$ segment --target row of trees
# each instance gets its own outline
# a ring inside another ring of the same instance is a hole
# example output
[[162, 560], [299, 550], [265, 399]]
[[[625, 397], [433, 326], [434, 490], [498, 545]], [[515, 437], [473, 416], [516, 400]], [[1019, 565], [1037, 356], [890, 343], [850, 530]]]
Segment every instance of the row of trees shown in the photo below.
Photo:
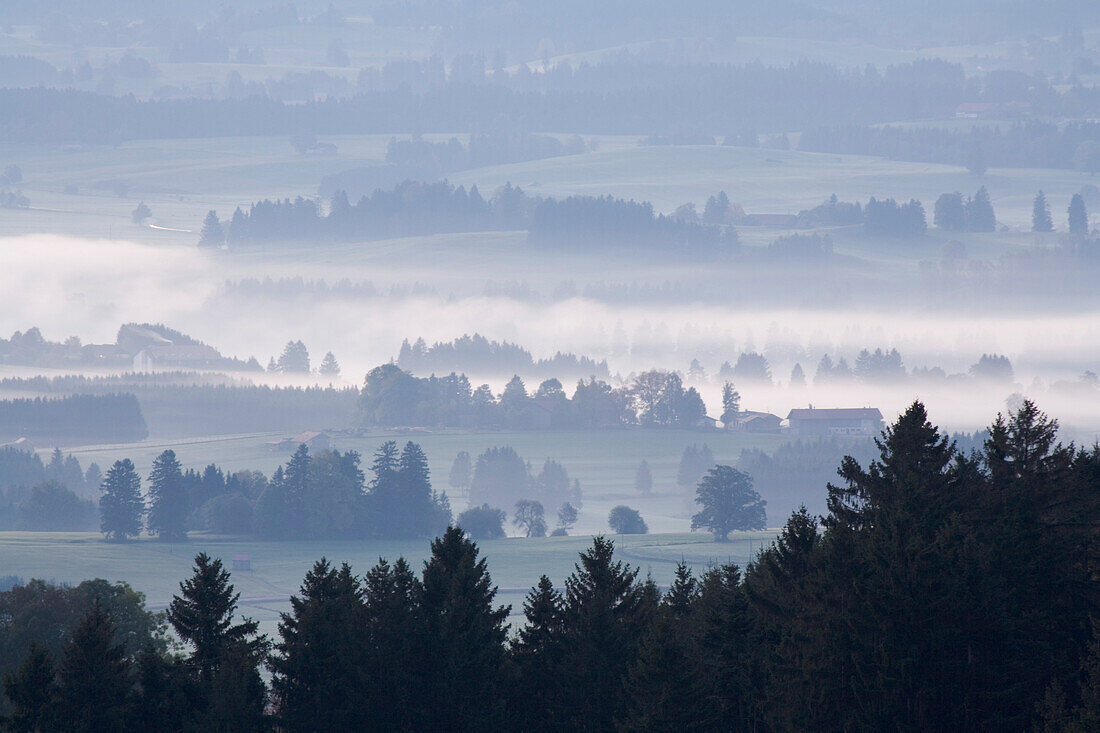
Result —
[[1030, 120], [1007, 126], [994, 125], [974, 126], [969, 131], [942, 127], [857, 126], [808, 128], [799, 139], [799, 149], [807, 151], [881, 156], [891, 159], [954, 164], [966, 167], [979, 176], [990, 166], [1012, 168], [1074, 168], [1094, 173], [1100, 170], [1100, 124], [1093, 122], [1048, 123]]
[[[1072, 196], [1067, 210], [1068, 232], [1075, 235], [1086, 235], [1089, 231], [1089, 226], [1087, 210], [1084, 199], [1079, 192]], [[1054, 223], [1049, 204], [1044, 192], [1040, 190], [1033, 201], [1032, 224], [1032, 231], [1039, 232], [1054, 232]]]
[[426, 537], [437, 533], [452, 520], [447, 494], [432, 490], [426, 456], [418, 444], [409, 441], [400, 451], [394, 440], [381, 444], [369, 468], [373, 476], [369, 483], [360, 467], [360, 455], [354, 451], [325, 450], [311, 456], [305, 445], [300, 446], [285, 466], [279, 466], [269, 480], [255, 471], [241, 471], [227, 476], [212, 464], [201, 473], [183, 470], [173, 451], [166, 450], [156, 458], [149, 476], [147, 497], [141, 492], [141, 479], [130, 459], [117, 460], [104, 477], [100, 502], [101, 528], [108, 540], [121, 541], [138, 535], [143, 529], [165, 541], [183, 541], [189, 528], [208, 529], [223, 533], [249, 534], [272, 539], [347, 538], [356, 537]]
[[[665, 592], [615, 556], [613, 542], [598, 536], [580, 558], [561, 590], [544, 575], [526, 597], [519, 633], [509, 638], [507, 606], [499, 606], [486, 562], [461, 530], [451, 527], [432, 543], [430, 557], [418, 577], [404, 560], [381, 561], [363, 576], [321, 560], [310, 570], [282, 619], [270, 657], [252, 622], [231, 622], [237, 597], [221, 564], [202, 555], [169, 608], [168, 621], [188, 647], [182, 659], [146, 653], [144, 664], [111, 638], [110, 613], [95, 605], [70, 636], [58, 666], [33, 647], [4, 685], [13, 716], [26, 729], [53, 729], [56, 715], [79, 731], [136, 718], [150, 730], [218, 727], [257, 731], [270, 720], [282, 730], [818, 730], [1092, 730], [1100, 719], [1100, 644], [1093, 621], [1100, 608], [1096, 576], [1100, 450], [1058, 444], [1057, 425], [1030, 403], [993, 423], [981, 452], [963, 456], [929, 421], [923, 406], [915, 402], [885, 433], [869, 466], [846, 457], [820, 522], [803, 509], [792, 514], [775, 542], [743, 568], [726, 563], [697, 576], [682, 563]], [[265, 658], [272, 672], [270, 692], [258, 672]]]
[[449, 342], [436, 342], [430, 346], [420, 337], [411, 345], [407, 339], [402, 342], [396, 362], [401, 369], [414, 373], [475, 372], [481, 374], [515, 374], [519, 372], [562, 376], [567, 375], [606, 378], [610, 376], [606, 360], [596, 361], [591, 358], [558, 352], [551, 358], [535, 360], [527, 349], [515, 343], [492, 341], [476, 333], [472, 336], [464, 335]]
[[544, 380], [533, 394], [529, 394], [521, 378], [514, 375], [498, 398], [486, 384], [473, 389], [465, 375], [417, 378], [392, 363], [372, 369], [366, 377], [360, 401], [364, 425], [436, 425], [466, 427], [506, 427], [515, 429], [584, 427], [592, 428], [638, 424], [645, 426], [697, 428], [705, 416], [705, 405], [693, 386], [685, 389], [679, 374], [655, 370], [639, 374], [629, 388], [616, 388], [598, 379], [579, 380], [572, 398], [567, 396], [560, 381], [555, 378]]

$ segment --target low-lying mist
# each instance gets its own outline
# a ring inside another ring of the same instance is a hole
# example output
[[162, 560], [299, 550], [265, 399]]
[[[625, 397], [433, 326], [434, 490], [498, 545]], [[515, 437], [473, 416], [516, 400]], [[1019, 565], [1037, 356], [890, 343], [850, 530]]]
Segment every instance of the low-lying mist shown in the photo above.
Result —
[[[186, 247], [153, 247], [139, 243], [39, 235], [0, 241], [0, 334], [37, 326], [50, 341], [76, 335], [85, 343], [113, 343], [118, 325], [127, 322], [162, 322], [218, 348], [223, 354], [267, 362], [290, 339], [305, 341], [316, 367], [325, 351], [334, 351], [346, 382], [358, 385], [367, 369], [394, 358], [403, 339], [424, 338], [428, 344], [474, 333], [523, 345], [539, 358], [563, 351], [607, 360], [612, 374], [625, 383], [633, 372], [654, 368], [686, 370], [697, 358], [706, 372], [684, 380], [700, 390], [713, 416], [721, 414], [719, 367], [744, 352], [761, 352], [769, 359], [773, 385], [738, 384], [744, 408], [781, 414], [795, 406], [878, 406], [889, 419], [914, 398], [924, 399], [938, 422], [952, 429], [974, 429], [986, 425], [1014, 392], [1033, 397], [1050, 413], [1086, 435], [1100, 428], [1098, 391], [1078, 381], [1084, 370], [1100, 371], [1100, 319], [1095, 312], [1018, 314], [972, 317], [937, 314], [900, 315], [888, 310], [841, 308], [812, 310], [769, 303], [753, 308], [683, 302], [615, 304], [576, 296], [546, 302], [479, 293], [453, 294], [452, 283], [440, 282], [434, 292], [388, 293], [394, 274], [379, 266], [369, 274], [381, 294], [364, 297], [308, 292], [291, 298], [248, 294], [224, 286], [232, 278], [294, 275], [290, 266]], [[813, 385], [814, 372], [823, 354], [853, 362], [860, 349], [898, 348], [906, 369], [939, 367], [948, 375], [963, 374], [985, 353], [1005, 354], [1012, 362], [1015, 382], [995, 385], [962, 378], [881, 384]], [[350, 275], [338, 258], [311, 264], [311, 275], [325, 274], [332, 282]], [[809, 387], [791, 387], [788, 379], [795, 362], [803, 367]], [[507, 375], [469, 375], [500, 389]]]

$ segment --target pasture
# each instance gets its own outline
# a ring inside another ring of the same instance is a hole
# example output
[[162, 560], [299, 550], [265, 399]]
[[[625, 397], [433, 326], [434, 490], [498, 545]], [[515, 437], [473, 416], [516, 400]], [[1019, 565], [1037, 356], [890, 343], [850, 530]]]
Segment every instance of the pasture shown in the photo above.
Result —
[[[161, 543], [146, 538], [126, 544], [108, 544], [98, 534], [0, 532], [0, 574], [75, 584], [85, 579], [101, 577], [113, 581], [124, 581], [145, 594], [149, 608], [164, 609], [178, 590], [178, 583], [191, 575], [192, 558], [200, 551], [222, 559], [229, 569], [236, 554], [250, 555], [253, 570], [232, 572], [232, 581], [241, 594], [240, 612], [259, 621], [263, 633], [276, 634], [279, 613], [289, 610], [289, 595], [296, 593], [307, 570], [322, 556], [334, 563], [348, 562], [357, 574], [363, 574], [383, 557], [392, 562], [403, 555], [417, 573], [429, 554], [429, 540], [268, 542], [239, 538], [192, 535], [187, 543]], [[642, 578], [649, 576], [664, 589], [671, 582], [676, 564], [682, 560], [699, 573], [714, 564], [733, 562], [744, 567], [749, 558], [775, 538], [775, 531], [733, 533], [729, 543], [714, 543], [708, 533], [615, 536], [617, 558], [639, 569]], [[544, 573], [560, 588], [591, 539], [587, 534], [573, 537], [534, 539], [509, 539], [478, 542], [494, 582], [499, 588], [498, 603], [512, 605], [512, 627], [522, 622], [522, 598]]]

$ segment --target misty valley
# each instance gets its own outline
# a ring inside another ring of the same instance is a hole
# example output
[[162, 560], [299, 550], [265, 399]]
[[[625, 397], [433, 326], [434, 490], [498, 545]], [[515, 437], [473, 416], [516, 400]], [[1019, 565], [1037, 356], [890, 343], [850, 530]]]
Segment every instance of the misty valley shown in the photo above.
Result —
[[1100, 69], [1100, 5], [1083, 0], [902, 3], [820, 0], [587, 3], [528, 0], [54, 1], [0, 6], [0, 731], [1039, 731], [1100, 731]]

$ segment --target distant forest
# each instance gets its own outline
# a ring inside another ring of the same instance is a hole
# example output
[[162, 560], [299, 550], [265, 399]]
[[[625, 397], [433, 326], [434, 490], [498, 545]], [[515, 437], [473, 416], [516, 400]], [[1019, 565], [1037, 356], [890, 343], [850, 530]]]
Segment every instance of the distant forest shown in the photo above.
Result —
[[619, 427], [631, 425], [691, 428], [705, 427], [706, 407], [694, 386], [684, 389], [680, 375], [655, 369], [638, 375], [630, 387], [617, 388], [594, 378], [578, 381], [572, 398], [568, 397], [561, 382], [555, 378], [545, 379], [531, 395], [518, 375], [512, 378], [497, 398], [486, 383], [474, 389], [465, 375], [453, 373], [440, 377], [417, 378], [392, 363], [374, 368], [368, 373], [361, 396], [361, 414], [364, 426], [433, 425], [451, 427], [506, 428], [510, 429], [595, 428]]
[[1064, 107], [1084, 111], [1100, 109], [1100, 89], [1078, 86], [1060, 94], [1046, 80], [1017, 72], [994, 72], [981, 79], [967, 79], [960, 66], [937, 60], [922, 60], [885, 69], [848, 69], [805, 61], [784, 66], [612, 61], [544, 75], [483, 73], [462, 74], [417, 92], [407, 84], [291, 104], [270, 98], [262, 87], [228, 99], [138, 99], [43, 87], [0, 90], [0, 136], [13, 142], [63, 142], [112, 143], [135, 139], [261, 135], [394, 133], [413, 130], [448, 133], [458, 130], [490, 130], [504, 118], [519, 132], [555, 131], [570, 134], [667, 134], [681, 129], [688, 119], [693, 129], [741, 134], [741, 129], [779, 130], [950, 117], [961, 102], [1025, 102], [1033, 114], [1061, 114]]
[[407, 340], [403, 341], [396, 362], [401, 369], [413, 373], [433, 373], [466, 372], [482, 374], [525, 374], [550, 377], [597, 377], [606, 379], [610, 376], [606, 360], [596, 361], [588, 357], [557, 353], [552, 358], [535, 360], [527, 349], [513, 343], [492, 341], [476, 333], [472, 336], [466, 335], [445, 343], [438, 342], [429, 346], [419, 337], [411, 346]]
[[326, 216], [312, 199], [254, 202], [247, 213], [238, 207], [224, 229], [214, 214], [208, 215], [201, 244], [239, 246], [257, 242], [329, 239], [352, 240], [425, 235], [440, 233], [496, 230], [528, 230], [528, 240], [535, 246], [625, 248], [681, 256], [711, 257], [731, 254], [738, 248], [738, 234], [732, 227], [691, 222], [654, 213], [653, 205], [609, 197], [571, 196], [562, 200], [527, 196], [521, 189], [506, 185], [486, 201], [474, 185], [469, 191], [446, 182], [426, 183], [407, 181], [390, 190], [377, 190], [352, 205], [342, 191], [335, 193]]
[[[300, 431], [308, 427], [345, 428], [355, 424], [359, 391], [354, 388], [310, 387], [306, 388], [227, 383], [216, 375], [203, 375], [180, 373], [122, 375], [117, 377], [86, 377], [82, 376], [18, 378], [0, 379], [0, 387], [8, 390], [87, 395], [107, 395], [124, 389], [140, 408], [150, 432], [161, 437], [277, 431]], [[103, 442], [92, 434], [82, 434], [82, 439]]]
[[141, 407], [134, 394], [105, 393], [100, 395], [80, 394], [49, 398], [0, 400], [0, 437], [9, 440], [46, 438], [52, 441], [89, 443], [134, 442], [147, 438], [148, 431]]
[[904, 127], [892, 126], [871, 127], [867, 126], [815, 127], [803, 132], [798, 148], [805, 151], [879, 156], [894, 160], [942, 163], [964, 166], [979, 174], [989, 167], [1024, 168], [1037, 167], [1087, 170], [1094, 173], [1100, 170], [1100, 122], [1074, 122], [1055, 124], [1032, 120], [1009, 125], [975, 125], [970, 130], [925, 126]]

